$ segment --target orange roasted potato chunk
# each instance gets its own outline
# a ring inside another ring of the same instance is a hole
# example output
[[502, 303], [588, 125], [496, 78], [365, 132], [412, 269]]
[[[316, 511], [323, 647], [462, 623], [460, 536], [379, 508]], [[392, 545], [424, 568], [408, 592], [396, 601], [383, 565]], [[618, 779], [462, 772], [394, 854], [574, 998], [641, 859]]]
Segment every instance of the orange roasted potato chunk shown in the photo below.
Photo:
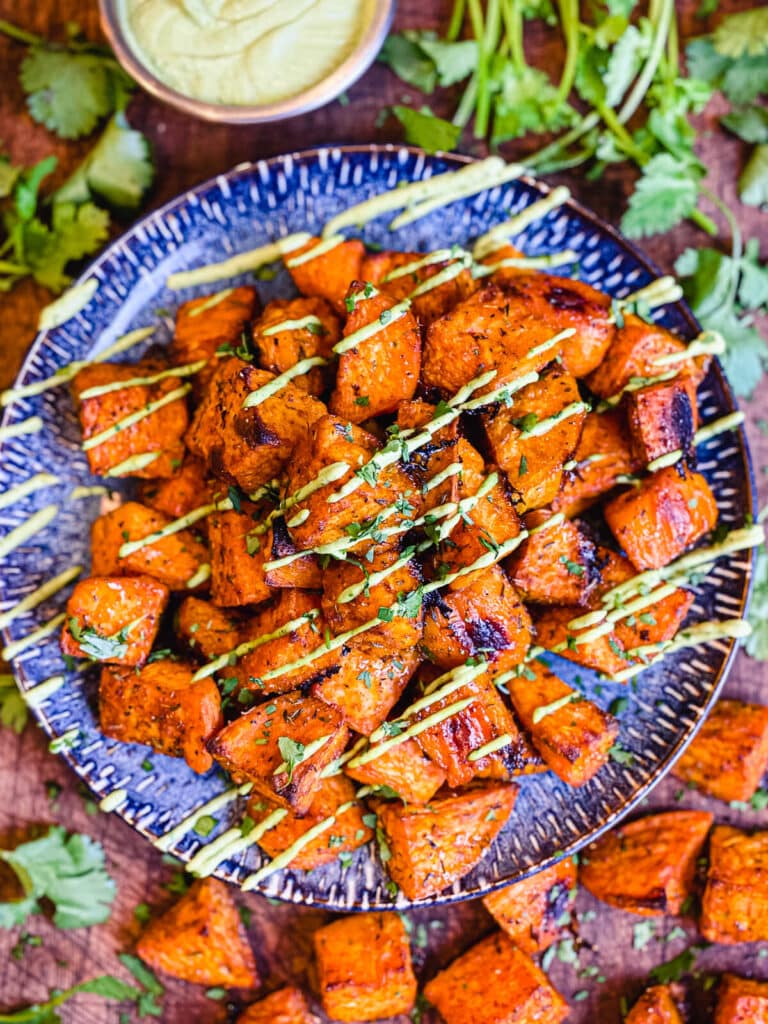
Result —
[[618, 724], [612, 716], [582, 696], [538, 661], [532, 661], [529, 666], [536, 678], [512, 678], [507, 684], [511, 702], [522, 725], [546, 763], [559, 777], [572, 786], [581, 786], [590, 780], [608, 760], [610, 750], [618, 733]]
[[172, 590], [187, 590], [192, 580], [204, 584], [207, 577], [200, 572], [208, 562], [208, 550], [191, 529], [184, 529], [143, 545], [137, 550], [121, 556], [120, 551], [124, 544], [142, 540], [158, 532], [172, 522], [168, 517], [136, 502], [128, 501], [93, 521], [91, 533], [92, 571], [95, 576], [128, 575], [149, 575]]
[[[136, 364], [92, 363], [80, 370], [73, 380], [72, 389], [76, 402], [89, 468], [94, 475], [110, 475], [146, 477], [171, 477], [185, 454], [183, 438], [188, 424], [186, 396], [189, 386], [172, 377], [101, 392], [95, 391], [136, 380], [151, 380], [164, 370], [164, 364], [157, 360], [146, 360]], [[132, 457], [152, 452], [158, 455], [144, 468], [120, 469], [122, 464]], [[122, 421], [134, 414], [147, 413], [147, 407], [156, 403], [163, 403], [131, 425]], [[174, 392], [178, 397], [168, 399]], [[104, 433], [104, 440], [97, 440]]]
[[768, 707], [721, 698], [707, 717], [693, 741], [675, 765], [673, 773], [683, 781], [694, 784], [699, 791], [722, 800], [745, 802], [750, 800], [757, 790], [768, 767]]
[[253, 988], [259, 987], [260, 982], [253, 954], [241, 923], [237, 908], [226, 884], [213, 878], [204, 878], [194, 882], [187, 892], [170, 909], [148, 924], [138, 941], [136, 951], [140, 958], [153, 969], [199, 985]]
[[[601, 580], [600, 569], [595, 543], [580, 523], [567, 520], [530, 535], [507, 560], [506, 567], [512, 581], [524, 600], [541, 604], [570, 605], [586, 604], [590, 595]], [[551, 514], [542, 510], [526, 517], [525, 525], [528, 530], [546, 523]]]
[[169, 591], [165, 585], [148, 576], [126, 578], [93, 576], [77, 582], [67, 602], [65, 623], [61, 639], [62, 652], [73, 657], [84, 657], [114, 665], [135, 666], [143, 664], [149, 655], [157, 633], [160, 619], [168, 603]]
[[[460, 452], [466, 452], [471, 446], [460, 438], [460, 420], [456, 418], [432, 435], [430, 443], [416, 450], [412, 456], [412, 462], [422, 471], [424, 479], [421, 497], [422, 512], [426, 512], [441, 504], [457, 500], [461, 476], [458, 471], [461, 458]], [[399, 403], [397, 415], [397, 426], [400, 431], [420, 429], [437, 417], [439, 411], [435, 405], [419, 399]], [[443, 474], [442, 481], [434, 482], [439, 474]], [[477, 452], [478, 462], [482, 471], [482, 462]], [[452, 471], [448, 473], [448, 467], [452, 467]]]
[[364, 244], [356, 239], [346, 240], [325, 252], [306, 258], [322, 240], [312, 237], [306, 244], [287, 253], [283, 259], [298, 290], [305, 296], [316, 296], [326, 299], [340, 315], [346, 312], [345, 298], [350, 282], [360, 278], [361, 265], [365, 254]]
[[730, 826], [718, 825], [712, 831], [709, 850], [709, 864], [699, 926], [702, 935], [710, 941], [727, 944], [768, 940], [768, 829], [750, 834]]
[[[291, 538], [283, 516], [274, 521], [266, 535], [261, 540], [266, 552], [265, 558], [264, 577], [269, 587], [276, 588], [320, 590], [322, 586], [322, 574], [317, 556], [309, 554], [299, 557], [295, 557], [297, 550]], [[271, 563], [290, 557], [290, 561], [277, 566]]]
[[[324, 299], [317, 297], [300, 298], [287, 300], [275, 299], [266, 305], [261, 315], [253, 324], [253, 343], [260, 367], [277, 375], [284, 373], [306, 359], [316, 357], [331, 361], [333, 347], [340, 338], [341, 331], [339, 320], [329, 303]], [[319, 398], [326, 389], [329, 375], [328, 368], [321, 364], [310, 368], [306, 373], [292, 378], [293, 385]]]
[[236, 1024], [319, 1024], [316, 1016], [310, 1012], [306, 999], [301, 990], [293, 986], [289, 986], [278, 990], [265, 998], [247, 1008], [237, 1019]]
[[205, 660], [210, 660], [235, 648], [239, 641], [240, 623], [229, 613], [206, 601], [194, 596], [189, 596], [181, 602], [175, 616], [175, 632], [191, 652], [198, 654]]
[[308, 813], [315, 795], [322, 782], [322, 771], [344, 751], [350, 733], [337, 710], [312, 697], [303, 697], [299, 691], [271, 698], [226, 726], [209, 742], [209, 749], [216, 760], [235, 776], [253, 782], [255, 791], [300, 815]]
[[702, 811], [683, 810], [652, 814], [619, 826], [600, 839], [588, 846], [580, 862], [579, 880], [594, 896], [608, 904], [640, 915], [651, 916], [680, 913], [683, 905], [692, 892], [697, 860], [700, 855], [713, 820], [713, 814]]
[[677, 1003], [668, 985], [657, 985], [646, 990], [637, 1001], [625, 1019], [625, 1024], [684, 1024], [683, 1018], [680, 1014]]
[[207, 519], [209, 541], [211, 556], [211, 597], [216, 604], [227, 607], [258, 604], [270, 598], [274, 592], [265, 579], [264, 564], [271, 556], [267, 546], [258, 541], [254, 542], [251, 532], [256, 524], [267, 516], [267, 507], [240, 499], [236, 509], [229, 511], [214, 511]]
[[345, 773], [357, 782], [372, 786], [386, 786], [395, 791], [406, 804], [422, 805], [429, 802], [445, 781], [445, 772], [425, 755], [415, 739], [409, 739], [382, 753], [375, 759], [359, 766], [345, 766]]
[[768, 983], [740, 977], [726, 972], [721, 976], [714, 1019], [714, 1024], [768, 1024]]
[[576, 865], [569, 857], [527, 878], [485, 896], [482, 901], [485, 907], [516, 946], [525, 953], [533, 955], [548, 948], [562, 935], [562, 917], [569, 914], [574, 904], [576, 881]]
[[617, 496], [605, 504], [603, 511], [609, 527], [635, 568], [641, 571], [667, 565], [716, 526], [718, 515], [716, 502], [705, 477], [679, 466], [672, 466], [661, 470], [644, 480], [639, 486]]
[[157, 479], [142, 481], [138, 488], [137, 497], [140, 502], [174, 519], [179, 518], [210, 501], [210, 488], [207, 478], [205, 464], [199, 459], [188, 455], [172, 477], [165, 479]]
[[631, 474], [640, 468], [640, 463], [634, 456], [631, 449], [631, 439], [626, 422], [624, 410], [620, 408], [602, 412], [592, 412], [587, 414], [584, 420], [580, 439], [571, 461], [575, 464], [564, 472], [560, 490], [552, 502], [552, 510], [570, 517], [579, 515], [601, 497], [611, 491], [624, 476]]
[[209, 678], [193, 682], [193, 666], [169, 660], [157, 660], [146, 664], [141, 670], [105, 666], [102, 670], [99, 687], [99, 714], [101, 731], [109, 737], [123, 742], [145, 744], [160, 753], [175, 757], [183, 756], [193, 770], [199, 773], [208, 772], [213, 762], [205, 744], [223, 724], [219, 691], [214, 681]]
[[586, 628], [576, 629], [569, 625], [572, 620], [585, 614], [584, 607], [572, 606], [556, 607], [552, 606], [535, 616], [534, 627], [537, 643], [548, 651], [556, 653], [567, 659], [608, 676], [614, 676], [626, 669], [636, 661], [625, 652], [618, 638], [616, 631], [579, 643], [579, 634], [588, 632]]
[[249, 493], [281, 474], [295, 446], [305, 444], [312, 424], [325, 413], [325, 407], [321, 402], [289, 382], [254, 407], [244, 409], [243, 404], [250, 393], [257, 391], [275, 379], [273, 374], [255, 367], [239, 358], [233, 357], [224, 360], [218, 367], [196, 411], [186, 439], [191, 452], [205, 460], [208, 471]]
[[[305, 846], [291, 862], [291, 869], [309, 871], [337, 859], [341, 853], [350, 853], [371, 840], [373, 833], [363, 822], [364, 807], [355, 801], [355, 786], [342, 774], [321, 779], [306, 815], [300, 817], [291, 811], [278, 824], [267, 831], [257, 842], [271, 859], [285, 851], [311, 828], [332, 815], [336, 816], [332, 828], [318, 836]], [[257, 794], [248, 802], [248, 813], [258, 824], [279, 807], [276, 802]], [[349, 803], [353, 805], [338, 813], [341, 806]]]
[[323, 1008], [330, 1018], [337, 1021], [362, 1022], [409, 1013], [415, 1003], [417, 984], [412, 967], [409, 939], [402, 920], [397, 914], [377, 913], [364, 913], [336, 920], [315, 932], [314, 938], [319, 990]]
[[[421, 284], [447, 268], [450, 262], [446, 260], [407, 270], [409, 266], [424, 260], [424, 254], [413, 252], [399, 252], [388, 250], [378, 253], [367, 254], [361, 267], [361, 279], [377, 286], [398, 301], [406, 299]], [[463, 269], [454, 277], [413, 298], [411, 308], [421, 324], [426, 326], [446, 313], [475, 290], [477, 286], [468, 269]]]
[[458, 879], [468, 874], [481, 860], [493, 841], [511, 816], [518, 790], [514, 784], [493, 781], [477, 784], [459, 793], [448, 792], [435, 797], [425, 806], [404, 806], [398, 802], [375, 802], [375, 809], [391, 852], [387, 867], [392, 878], [408, 899], [418, 899], [437, 894]]
[[424, 992], [429, 1003], [436, 1007], [446, 1024], [560, 1024], [569, 1013], [569, 1006], [550, 983], [542, 970], [501, 932], [496, 932], [472, 947], [426, 984]]
[[361, 339], [340, 354], [336, 375], [336, 380], [329, 407], [332, 413], [353, 423], [359, 423], [373, 416], [394, 412], [400, 402], [412, 398], [418, 384], [421, 362], [421, 336], [416, 318], [409, 310], [399, 315], [394, 300], [381, 291], [366, 297], [366, 285], [360, 281], [352, 281], [347, 300], [353, 304], [343, 331], [343, 339], [350, 339], [369, 325], [376, 325], [376, 330], [370, 337]]
[[626, 399], [627, 419], [632, 439], [633, 454], [644, 465], [679, 449], [687, 459], [694, 453], [693, 445], [697, 424], [696, 383], [691, 377], [678, 377], [671, 380], [642, 388], [628, 394]]
[[239, 346], [243, 333], [260, 306], [255, 287], [242, 286], [223, 290], [208, 296], [202, 296], [183, 303], [177, 310], [174, 336], [169, 347], [170, 360], [177, 366], [204, 359], [208, 364], [199, 372], [198, 379], [206, 385], [216, 367], [218, 350], [231, 351]]

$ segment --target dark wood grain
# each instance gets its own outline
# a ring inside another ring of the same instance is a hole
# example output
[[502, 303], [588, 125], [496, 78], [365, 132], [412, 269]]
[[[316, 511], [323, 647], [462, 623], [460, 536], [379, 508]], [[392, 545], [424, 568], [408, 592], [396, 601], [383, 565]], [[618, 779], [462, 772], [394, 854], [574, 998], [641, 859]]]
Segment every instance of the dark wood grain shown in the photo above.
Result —
[[[142, 901], [157, 909], [173, 900], [164, 887], [172, 873], [159, 854], [114, 815], [92, 814], [74, 775], [61, 760], [49, 754], [43, 733], [31, 725], [20, 738], [7, 731], [0, 732], [0, 844], [26, 833], [32, 826], [56, 821], [91, 834], [103, 843], [119, 894], [109, 923], [86, 931], [61, 933], [40, 917], [29, 930], [43, 938], [43, 947], [28, 950], [20, 961], [8, 955], [19, 933], [0, 933], [0, 1007], [42, 999], [50, 989], [103, 972], [122, 972], [115, 955], [129, 948], [140, 930], [132, 911]], [[377, 127], [377, 116], [384, 105], [401, 101], [409, 91], [382, 66], [375, 66], [350, 90], [348, 106], [334, 103], [308, 116], [268, 127], [231, 128], [198, 123], [138, 93], [130, 105], [129, 118], [151, 138], [159, 172], [146, 206], [155, 207], [191, 185], [246, 160], [328, 143], [398, 140], [397, 126], [390, 120]], [[633, 917], [609, 910], [582, 893], [578, 902], [582, 948], [578, 966], [556, 962], [550, 974], [566, 996], [574, 997], [571, 1024], [619, 1021], [619, 996], [637, 997], [649, 968], [684, 949], [685, 940], [651, 942], [645, 950], [632, 949]], [[311, 986], [311, 934], [326, 917], [320, 912], [274, 904], [253, 895], [240, 898], [253, 912], [250, 934], [268, 990], [290, 978]], [[62, 180], [82, 156], [89, 143], [62, 144], [29, 118], [15, 75], [24, 49], [0, 36], [0, 140], [16, 162], [31, 162], [53, 151], [59, 158], [57, 180]], [[411, 915], [427, 927], [428, 949], [414, 948], [420, 973], [427, 977], [492, 926], [488, 916], [478, 903]], [[0, 298], [0, 388], [11, 381], [34, 334], [38, 310], [50, 298], [41, 287], [26, 283]], [[0, 0], [0, 16], [52, 37], [62, 32], [66, 21], [76, 19], [91, 38], [99, 37], [96, 3], [73, 0]], [[716, 130], [717, 102], [701, 118], [701, 155], [710, 170], [709, 185], [730, 203], [735, 200], [735, 181], [745, 153], [742, 144]], [[577, 197], [612, 223], [618, 220], [632, 182], [632, 172], [622, 166], [594, 184], [573, 173], [562, 177]], [[225, 1008], [194, 987], [169, 982], [163, 1020], [171, 1024], [194, 1020], [206, 1024], [225, 1019]], [[685, 792], [671, 779], [661, 783], [647, 800], [647, 808], [670, 806], [708, 807], [721, 819], [753, 825], [761, 818]], [[704, 973], [733, 969], [768, 978], [768, 962], [756, 946], [708, 949], [699, 960]], [[766, 701], [767, 669], [740, 654], [727, 687], [728, 695]], [[704, 244], [704, 235], [688, 224], [664, 236], [648, 240], [643, 248], [667, 271], [685, 246]], [[439, 0], [400, 0], [397, 27], [441, 25], [451, 4]], [[63, 1020], [80, 1024], [117, 1024], [118, 1009], [84, 996], [63, 1010]], [[764, 411], [768, 388], [764, 383], [748, 410], [750, 437], [761, 487], [768, 442], [752, 424]], [[531, 38], [531, 57], [558, 66], [560, 46], [544, 34]], [[741, 206], [739, 214], [744, 230], [762, 237], [764, 253], [768, 245], [768, 218]], [[686, 36], [706, 30], [707, 23], [694, 19], [696, 3], [678, 3]], [[703, 1020], [707, 997], [701, 977], [695, 985], [696, 1020]], [[659, 920], [658, 936], [667, 935], [679, 921]], [[449, 94], [435, 104], [438, 113], [451, 109]], [[62, 789], [60, 797], [52, 803], [49, 782]], [[505, 156], [524, 154], [524, 146], [509, 146]], [[692, 921], [683, 921], [689, 940], [696, 939]], [[730, 10], [752, 5], [730, 2], [720, 6]], [[592, 964], [599, 973], [584, 973]]]

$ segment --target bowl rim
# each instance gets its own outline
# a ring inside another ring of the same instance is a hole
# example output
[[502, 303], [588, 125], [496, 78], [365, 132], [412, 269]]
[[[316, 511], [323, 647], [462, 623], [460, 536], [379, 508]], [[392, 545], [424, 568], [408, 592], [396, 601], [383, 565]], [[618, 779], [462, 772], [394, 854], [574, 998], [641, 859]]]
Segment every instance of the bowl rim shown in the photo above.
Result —
[[331, 102], [359, 79], [373, 64], [390, 29], [395, 12], [396, 0], [374, 0], [374, 12], [370, 23], [355, 49], [331, 74], [307, 90], [274, 103], [258, 105], [218, 104], [196, 99], [169, 86], [156, 76], [140, 58], [132, 46], [123, 27], [119, 7], [121, 0], [98, 0], [101, 27], [120, 65], [143, 89], [155, 98], [185, 113], [209, 122], [236, 124], [260, 124], [289, 119], [315, 110]]

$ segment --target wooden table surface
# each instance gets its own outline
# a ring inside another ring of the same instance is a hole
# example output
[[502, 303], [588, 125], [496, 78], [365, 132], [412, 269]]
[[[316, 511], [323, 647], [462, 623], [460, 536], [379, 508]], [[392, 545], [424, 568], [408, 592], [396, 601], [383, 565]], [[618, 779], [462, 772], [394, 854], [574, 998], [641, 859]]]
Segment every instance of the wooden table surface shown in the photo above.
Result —
[[[58, 932], [43, 918], [34, 919], [29, 930], [43, 938], [42, 947], [29, 949], [20, 961], [7, 955], [19, 932], [0, 933], [0, 1008], [44, 998], [49, 989], [105, 972], [122, 973], [115, 954], [130, 948], [139, 930], [132, 911], [140, 901], [161, 908], [173, 899], [165, 889], [172, 872], [153, 848], [113, 815], [95, 814], [73, 773], [48, 750], [42, 731], [31, 725], [19, 738], [6, 729], [0, 733], [0, 846], [19, 838], [34, 824], [57, 822], [92, 835], [104, 844], [119, 894], [109, 923], [84, 931]], [[151, 138], [159, 174], [144, 208], [153, 208], [192, 185], [245, 160], [328, 143], [399, 140], [398, 126], [390, 120], [379, 126], [376, 118], [384, 105], [416, 98], [382, 66], [375, 66], [349, 92], [349, 105], [334, 103], [304, 117], [273, 126], [240, 128], [202, 124], [137, 93], [129, 109], [130, 120]], [[638, 919], [603, 906], [583, 892], [577, 900], [583, 944], [578, 965], [556, 962], [550, 975], [564, 994], [574, 999], [570, 1024], [618, 1021], [620, 995], [635, 999], [651, 966], [679, 953], [696, 935], [692, 921], [659, 920], [658, 939], [642, 950], [632, 949], [632, 926]], [[250, 936], [269, 990], [291, 977], [310, 986], [309, 961], [312, 932], [328, 915], [270, 903], [259, 896], [240, 897], [253, 912]], [[16, 74], [24, 48], [0, 36], [0, 140], [15, 162], [30, 163], [53, 151], [60, 157], [56, 180], [64, 180], [89, 143], [60, 143], [27, 115]], [[414, 920], [428, 923], [429, 948], [415, 948], [417, 968], [430, 974], [491, 928], [490, 918], [478, 903], [412, 914]], [[35, 284], [23, 284], [0, 298], [0, 387], [9, 385], [35, 332], [38, 310], [50, 297]], [[62, 35], [67, 21], [77, 20], [91, 39], [99, 36], [96, 0], [0, 0], [0, 16], [46, 36]], [[731, 204], [736, 200], [736, 178], [745, 153], [742, 144], [716, 129], [717, 100], [701, 118], [702, 156], [710, 168], [709, 185]], [[708, 949], [698, 957], [703, 976], [694, 981], [695, 1020], [702, 1020], [704, 975], [729, 969], [768, 978], [768, 961], [756, 945]], [[610, 221], [617, 222], [631, 186], [631, 171], [621, 166], [600, 182], [589, 183], [574, 173], [562, 177], [577, 197]], [[225, 1019], [225, 1008], [192, 986], [168, 982], [163, 1020], [169, 1024], [194, 1020], [204, 1024]], [[647, 807], [707, 807], [721, 820], [755, 826], [761, 818], [688, 793], [676, 804], [679, 786], [671, 779], [661, 782], [647, 802]], [[727, 695], [763, 701], [768, 669], [740, 653], [726, 688]], [[688, 225], [644, 243], [645, 250], [667, 271], [685, 246], [707, 244], [702, 233]], [[396, 27], [440, 27], [452, 5], [446, 0], [400, 0]], [[83, 996], [62, 1010], [64, 1022], [111, 1024], [119, 1020], [116, 1006]], [[768, 440], [752, 425], [768, 395], [765, 383], [748, 407], [750, 437], [760, 486], [768, 459]], [[744, 231], [762, 236], [764, 258], [768, 247], [768, 217], [737, 205]], [[709, 23], [694, 19], [697, 3], [678, 3], [685, 37], [705, 31]], [[544, 38], [533, 38], [531, 56], [559, 61], [559, 50]], [[681, 923], [689, 938], [661, 939]], [[526, 147], [512, 144], [504, 150], [508, 158], [520, 155]], [[728, 1], [720, 9], [740, 9], [753, 4]], [[451, 108], [447, 95], [435, 111], [446, 114]]]

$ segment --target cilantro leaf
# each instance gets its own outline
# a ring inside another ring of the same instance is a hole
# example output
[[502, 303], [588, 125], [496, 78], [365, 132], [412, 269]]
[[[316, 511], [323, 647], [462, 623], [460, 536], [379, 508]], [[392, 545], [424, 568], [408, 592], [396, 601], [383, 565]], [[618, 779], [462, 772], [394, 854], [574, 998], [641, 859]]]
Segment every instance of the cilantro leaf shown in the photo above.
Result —
[[655, 984], [668, 984], [678, 980], [691, 970], [699, 953], [705, 949], [705, 945], [694, 945], [682, 951], [678, 956], [653, 968], [649, 973], [649, 977]]
[[768, 143], [768, 109], [753, 104], [744, 108], [735, 110], [721, 118], [721, 124], [745, 141], [752, 143]]
[[699, 184], [704, 172], [699, 164], [683, 163], [668, 153], [656, 154], [645, 166], [643, 172], [629, 201], [629, 207], [622, 219], [622, 230], [630, 237], [641, 237], [669, 230], [695, 210], [699, 191]]
[[744, 647], [748, 655], [757, 660], [768, 661], [768, 553], [763, 546], [759, 551], [756, 564], [751, 604], [748, 615], [748, 619], [753, 629], [752, 633], [744, 642]]
[[749, 318], [739, 319], [731, 308], [707, 319], [706, 327], [720, 332], [726, 340], [727, 346], [726, 352], [720, 358], [729, 381], [737, 395], [746, 397], [750, 396], [759, 382], [768, 363], [768, 348], [765, 341], [757, 329], [749, 324]]
[[288, 774], [289, 783], [292, 779], [295, 768], [303, 761], [306, 753], [305, 745], [288, 737], [278, 737], [278, 748]]
[[5, 156], [0, 155], [0, 198], [4, 198], [11, 195], [15, 184], [21, 172], [21, 168], [11, 164], [9, 159]]
[[768, 206], [768, 144], [762, 144], [755, 147], [739, 179], [739, 194], [743, 203], [753, 206]]
[[142, 133], [131, 128], [123, 113], [118, 113], [113, 116], [99, 140], [74, 173], [55, 194], [55, 202], [81, 202], [94, 197], [99, 198], [111, 206], [119, 208], [132, 208], [137, 206], [155, 176], [147, 139]]
[[433, 115], [426, 107], [418, 111], [405, 106], [393, 106], [392, 111], [405, 129], [405, 142], [419, 146], [429, 153], [452, 150], [457, 144], [462, 132], [462, 128]]
[[768, 7], [757, 7], [729, 15], [718, 25], [713, 34], [714, 48], [719, 54], [733, 58], [738, 58], [745, 55], [758, 56], [768, 51]]
[[377, 59], [391, 68], [400, 79], [427, 94], [433, 92], [437, 82], [437, 74], [434, 62], [422, 49], [418, 42], [407, 33], [393, 33], [388, 36], [379, 54]]
[[26, 703], [22, 694], [18, 688], [12, 675], [3, 673], [0, 677], [0, 725], [11, 729], [19, 735], [24, 729], [28, 720], [28, 711]]
[[611, 51], [603, 81], [605, 86], [605, 102], [613, 108], [620, 103], [647, 56], [650, 48], [650, 22], [644, 21], [642, 30], [634, 25], [629, 25], [620, 36]]
[[575, 115], [573, 109], [559, 100], [557, 90], [547, 75], [539, 69], [528, 67], [518, 70], [507, 61], [502, 68], [498, 81], [500, 91], [496, 104], [492, 138], [495, 145], [531, 132], [547, 131], [573, 123]]
[[447, 42], [433, 38], [428, 34], [422, 34], [419, 43], [421, 50], [429, 56], [434, 64], [439, 85], [447, 87], [463, 80], [473, 73], [476, 67], [478, 58], [478, 45], [476, 40], [462, 40], [454, 42]]

